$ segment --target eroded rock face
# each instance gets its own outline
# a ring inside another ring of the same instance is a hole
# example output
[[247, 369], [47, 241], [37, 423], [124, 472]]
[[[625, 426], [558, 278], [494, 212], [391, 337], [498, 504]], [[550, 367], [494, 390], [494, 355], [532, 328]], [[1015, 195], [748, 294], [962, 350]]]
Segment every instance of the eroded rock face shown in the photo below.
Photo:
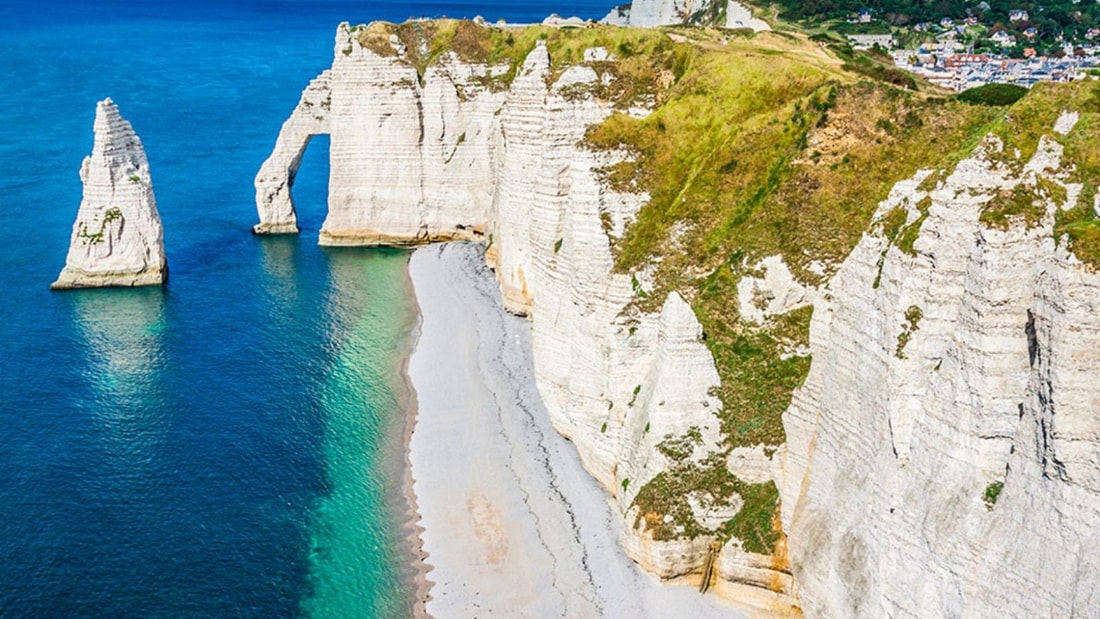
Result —
[[80, 176], [84, 186], [82, 199], [73, 228], [65, 266], [51, 289], [62, 289], [90, 287], [159, 285], [165, 282], [168, 272], [163, 241], [163, 230], [157, 209], [147, 160], [142, 144], [129, 123], [121, 117], [117, 107], [109, 98], [97, 104], [94, 126], [95, 138], [92, 152], [82, 163]]
[[751, 10], [748, 6], [735, 0], [729, 0], [727, 8], [725, 27], [729, 29], [750, 29], [757, 32], [771, 30], [770, 26], [763, 20], [753, 17]]
[[[784, 418], [788, 440], [780, 488], [784, 521], [803, 606], [808, 616], [891, 617], [1091, 616], [1100, 606], [1100, 440], [1100, 356], [1100, 275], [1083, 266], [1051, 235], [1058, 200], [1044, 199], [1036, 223], [1011, 222], [1004, 229], [980, 221], [982, 209], [1000, 194], [1042, 180], [1059, 186], [1060, 145], [1044, 139], [1032, 161], [1018, 170], [990, 162], [1000, 143], [992, 139], [932, 189], [920, 189], [927, 172], [898, 185], [877, 214], [904, 207], [911, 223], [926, 216], [911, 255], [891, 244], [880, 230], [865, 236], [817, 300], [811, 329], [812, 369]], [[1058, 132], [1073, 130], [1062, 121]]]
[[721, 13], [715, 10], [725, 0], [634, 0], [633, 2], [621, 5], [612, 9], [601, 21], [607, 24], [638, 27], [652, 27], [693, 23], [736, 29], [744, 28], [760, 31], [770, 30], [770, 26], [762, 20], [753, 17], [750, 9], [744, 4], [735, 0], [729, 0], [725, 8], [725, 19], [717, 23], [712, 23]]
[[[666, 576], [685, 575], [701, 567], [711, 538], [689, 542], [657, 541], [635, 526], [631, 503], [638, 490], [669, 465], [655, 444], [696, 427], [700, 434], [699, 455], [713, 451], [719, 439], [718, 400], [708, 393], [720, 380], [691, 307], [677, 294], [670, 295], [657, 313], [630, 309], [640, 293], [631, 274], [612, 273], [611, 235], [619, 234], [649, 196], [614, 192], [602, 181], [598, 170], [623, 159], [624, 153], [590, 150], [582, 145], [586, 129], [613, 113], [609, 104], [583, 92], [599, 78], [591, 63], [607, 62], [607, 49], [587, 49], [584, 61], [552, 76], [548, 50], [540, 44], [528, 55], [509, 84], [495, 81], [508, 67], [464, 63], [451, 53], [419, 74], [396, 37], [382, 54], [362, 46], [346, 23], [337, 32], [333, 67], [313, 81], [283, 129], [272, 155], [257, 178], [257, 202], [261, 220], [257, 231], [296, 231], [289, 186], [308, 138], [318, 133], [331, 132], [329, 211], [321, 232], [321, 244], [411, 245], [456, 239], [482, 241], [509, 311], [530, 316], [537, 385], [556, 429], [573, 441], [587, 470], [609, 491], [627, 524], [623, 547], [649, 571]], [[722, 564], [721, 573], [732, 575], [748, 555], [735, 549]], [[700, 517], [709, 522], [729, 512], [700, 503]]]
[[654, 27], [664, 25], [673, 25], [685, 23], [695, 12], [705, 9], [713, 0], [635, 0], [629, 4], [614, 9], [604, 18], [603, 22], [619, 25], [641, 27]]

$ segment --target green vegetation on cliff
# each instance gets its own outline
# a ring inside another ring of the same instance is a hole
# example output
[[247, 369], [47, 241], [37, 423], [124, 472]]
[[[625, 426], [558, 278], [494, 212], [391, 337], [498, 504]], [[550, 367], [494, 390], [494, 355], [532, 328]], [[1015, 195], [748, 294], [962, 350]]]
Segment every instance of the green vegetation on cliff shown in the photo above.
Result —
[[[1090, 81], [1070, 84], [1041, 83], [1032, 88], [1029, 94], [1002, 114], [990, 129], [1006, 144], [1001, 159], [1005, 164], [1020, 167], [1037, 151], [1041, 139], [1053, 140], [1063, 148], [1061, 176], [1066, 185], [1078, 184], [1082, 187], [1075, 204], [1055, 211], [1054, 237], [1060, 242], [1068, 239], [1068, 248], [1080, 261], [1093, 270], [1100, 268], [1100, 219], [1097, 215], [1097, 196], [1100, 185], [1100, 132], [1100, 82]], [[989, 225], [1003, 228], [1011, 223], [1000, 219], [997, 214], [1018, 211], [1015, 221], [1021, 221], [1030, 227], [1036, 225], [1042, 215], [1036, 201], [1050, 201], [1061, 207], [1067, 198], [1066, 190], [1053, 183], [1041, 180], [1028, 184], [988, 206], [982, 218]], [[1078, 120], [1072, 131], [1065, 135], [1055, 134], [1052, 128], [1061, 115], [1068, 111], [1077, 112]]]
[[[486, 27], [470, 21], [441, 19], [429, 21], [412, 21], [399, 24], [376, 22], [368, 26], [357, 26], [352, 30], [360, 45], [385, 58], [399, 55], [390, 41], [393, 35], [405, 47], [405, 61], [415, 67], [422, 79], [428, 68], [439, 63], [451, 51], [462, 62], [507, 67], [501, 74], [486, 80], [486, 86], [495, 89], [507, 89], [528, 55], [540, 40], [545, 43], [550, 57], [554, 80], [565, 68], [583, 61], [585, 50], [602, 46], [615, 56], [615, 61], [596, 61], [588, 63], [602, 76], [599, 83], [590, 87], [594, 95], [621, 108], [659, 103], [654, 98], [661, 85], [673, 83], [685, 70], [690, 47], [676, 44], [661, 31], [600, 26], [573, 30], [542, 26], [519, 28]], [[588, 91], [572, 93], [582, 95]]]
[[[1062, 109], [1089, 109], [1087, 87], [1046, 86], [1012, 106], [976, 105], [875, 80], [806, 40], [764, 33], [750, 39], [732, 39], [727, 46], [699, 42], [684, 54], [686, 69], [661, 97], [662, 105], [643, 120], [619, 113], [589, 131], [587, 140], [593, 149], [624, 149], [634, 157], [604, 171], [616, 189], [647, 192], [651, 197], [621, 238], [613, 239], [617, 269], [627, 272], [647, 266], [656, 268], [656, 290], [634, 301], [638, 310], [654, 310], [672, 289], [689, 299], [700, 321], [720, 376], [721, 421], [726, 449], [761, 444], [774, 447], [785, 440], [781, 417], [811, 365], [805, 353], [811, 310], [805, 307], [755, 324], [739, 316], [737, 285], [765, 257], [779, 254], [798, 279], [809, 286], [822, 284], [870, 227], [873, 214], [894, 185], [923, 169], [949, 170], [991, 132], [1003, 136], [1017, 162], [1033, 154], [1040, 135], [1047, 135]], [[695, 487], [720, 497], [734, 482], [699, 464], [680, 464], [641, 489], [635, 501], [642, 518], [661, 535], [735, 534], [732, 528], [704, 532], [686, 507], [683, 490]], [[1068, 235], [1080, 257], [1100, 249], [1100, 229], [1091, 211], [1082, 208], [1063, 217], [1060, 231]], [[1095, 191], [1095, 147], [1082, 137], [1097, 134], [1077, 129], [1064, 141], [1068, 159], [1079, 163], [1071, 174], [1086, 182], [1085, 194]], [[921, 215], [907, 225], [904, 210], [887, 215], [888, 237], [903, 251], [911, 255], [930, 206], [927, 199], [917, 206]], [[1040, 183], [1033, 189], [1050, 198], [1061, 188]], [[748, 544], [744, 546], [770, 553], [775, 543]], [[1096, 122], [1086, 114], [1081, 123]]]

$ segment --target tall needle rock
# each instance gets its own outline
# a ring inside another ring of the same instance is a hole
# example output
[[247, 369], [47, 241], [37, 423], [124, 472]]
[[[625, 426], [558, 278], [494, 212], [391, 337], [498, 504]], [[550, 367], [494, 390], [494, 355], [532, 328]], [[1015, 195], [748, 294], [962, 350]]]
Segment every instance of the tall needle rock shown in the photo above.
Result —
[[80, 172], [83, 188], [83, 196], [73, 228], [66, 264], [51, 289], [66, 289], [92, 287], [160, 285], [167, 281], [168, 269], [164, 250], [163, 229], [156, 205], [147, 159], [141, 142], [129, 122], [122, 118], [116, 105], [108, 98], [98, 103], [94, 125], [95, 138], [91, 155], [84, 159]]

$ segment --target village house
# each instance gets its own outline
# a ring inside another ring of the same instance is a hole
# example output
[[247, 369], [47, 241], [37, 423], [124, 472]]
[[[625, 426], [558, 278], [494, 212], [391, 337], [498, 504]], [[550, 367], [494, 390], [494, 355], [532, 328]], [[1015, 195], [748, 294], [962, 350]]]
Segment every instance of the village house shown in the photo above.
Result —
[[999, 30], [990, 37], [991, 41], [1003, 47], [1010, 47], [1014, 46], [1016, 42], [1014, 36], [1010, 35], [1005, 30]]
[[949, 69], [955, 69], [967, 66], [984, 64], [988, 62], [988, 57], [983, 54], [956, 54], [946, 58], [944, 64]]

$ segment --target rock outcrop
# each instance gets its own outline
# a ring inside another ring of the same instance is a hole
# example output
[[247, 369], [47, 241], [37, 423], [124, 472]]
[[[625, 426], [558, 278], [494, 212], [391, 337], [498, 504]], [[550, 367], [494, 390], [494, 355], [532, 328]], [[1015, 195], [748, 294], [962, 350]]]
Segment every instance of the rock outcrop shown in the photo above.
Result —
[[890, 242], [880, 229], [865, 236], [826, 287], [816, 304], [811, 331], [812, 369], [784, 418], [788, 439], [781, 489], [784, 525], [806, 615], [828, 617], [1092, 617], [1100, 605], [1100, 418], [1096, 417], [1100, 396], [1100, 275], [1080, 263], [1052, 233], [1056, 211], [1064, 206], [1057, 189], [1037, 194], [1041, 207], [1032, 220], [991, 226], [981, 215], [991, 202], [1020, 188], [1062, 187], [1070, 197], [1081, 187], [1065, 186], [1060, 145], [1045, 137], [1028, 165], [1016, 167], [993, 163], [1001, 143], [992, 138], [931, 189], [927, 171], [897, 186], [878, 211], [880, 216], [900, 207], [921, 230], [910, 254]]
[[736, 0], [729, 0], [725, 6], [720, 5], [724, 0], [634, 0], [633, 2], [615, 7], [600, 21], [604, 23], [623, 26], [646, 27], [687, 24], [710, 25], [732, 29], [748, 28], [757, 31], [771, 30], [770, 26], [764, 21], [754, 17], [748, 6]]
[[746, 5], [735, 0], [729, 0], [726, 11], [726, 18], [725, 27], [729, 29], [750, 29], [757, 32], [771, 30], [770, 26], [764, 21], [758, 18], [753, 17], [751, 9]]
[[[554, 73], [548, 49], [540, 42], [526, 57], [506, 87], [495, 81], [510, 67], [462, 62], [452, 51], [419, 74], [396, 35], [387, 41], [393, 50], [373, 50], [360, 44], [361, 29], [342, 24], [337, 31], [333, 66], [310, 84], [256, 179], [259, 232], [297, 231], [289, 187], [309, 137], [330, 133], [329, 210], [319, 236], [325, 245], [412, 245], [456, 239], [480, 241], [486, 245], [486, 259], [495, 270], [507, 310], [530, 316], [537, 385], [556, 429], [574, 442], [585, 466], [613, 496], [626, 524], [623, 545], [647, 570], [669, 578], [698, 571], [712, 537], [688, 541], [654, 541], [636, 522], [631, 505], [637, 490], [669, 465], [655, 445], [666, 437], [699, 431], [694, 458], [712, 451], [719, 439], [718, 400], [708, 393], [720, 381], [694, 312], [678, 294], [669, 295], [658, 312], [638, 312], [632, 304], [647, 292], [634, 276], [612, 272], [611, 235], [619, 235], [648, 197], [611, 190], [599, 173], [625, 154], [584, 148], [585, 131], [611, 114], [612, 107], [586, 91], [601, 80], [595, 69], [607, 61], [607, 49], [589, 48], [584, 61]], [[731, 543], [719, 571], [732, 575], [754, 559]], [[702, 500], [697, 506], [704, 521], [726, 513]]]
[[142, 144], [130, 124], [120, 116], [117, 106], [109, 98], [97, 104], [94, 126], [95, 138], [92, 152], [82, 163], [80, 177], [84, 186], [82, 199], [73, 228], [65, 266], [51, 288], [64, 289], [89, 287], [158, 285], [165, 282], [168, 272], [164, 250], [163, 231], [156, 205], [148, 163]]

